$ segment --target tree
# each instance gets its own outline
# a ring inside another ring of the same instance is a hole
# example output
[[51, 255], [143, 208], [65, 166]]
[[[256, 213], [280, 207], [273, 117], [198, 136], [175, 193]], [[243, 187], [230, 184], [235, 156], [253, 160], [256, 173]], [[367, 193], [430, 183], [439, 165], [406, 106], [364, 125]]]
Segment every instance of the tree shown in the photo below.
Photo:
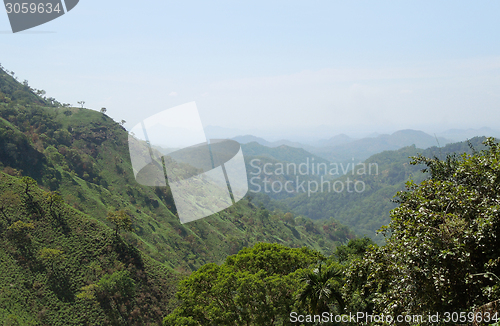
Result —
[[295, 309], [297, 290], [300, 286], [300, 275], [307, 268], [324, 257], [317, 252], [306, 248], [294, 249], [280, 245], [259, 243], [252, 248], [245, 248], [235, 255], [229, 256], [221, 266], [214, 264], [206, 264], [180, 283], [177, 295], [181, 305], [170, 315], [165, 318], [163, 325], [291, 325], [289, 314]]
[[133, 231], [131, 217], [124, 211], [126, 210], [119, 210], [115, 212], [108, 212], [107, 217], [108, 221], [109, 221], [114, 224], [115, 228], [115, 235], [118, 236], [118, 232], [121, 230], [129, 231]]
[[43, 263], [51, 267], [52, 271], [56, 271], [57, 266], [61, 264], [65, 259], [64, 253], [62, 250], [47, 248], [45, 247], [39, 251], [39, 256]]
[[49, 192], [45, 193], [45, 197], [49, 206], [49, 210], [53, 211], [52, 210], [52, 208], [60, 205], [65, 202], [59, 192], [55, 191], [51, 191], [53, 192]]
[[362, 258], [369, 246], [376, 246], [372, 239], [366, 237], [360, 238], [356, 238], [349, 241], [347, 245], [338, 246], [335, 251], [334, 255], [337, 261], [342, 264], [347, 263], [354, 258]]
[[104, 114], [108, 111], [107, 110], [104, 106], [103, 108], [101, 108], [100, 112]]
[[84, 108], [84, 104], [87, 102], [83, 101], [78, 101], [77, 103], [81, 105], [81, 108]]
[[127, 122], [125, 120], [121, 120], [120, 123], [122, 126]]
[[26, 176], [22, 178], [21, 181], [25, 186], [25, 194], [29, 196], [29, 190], [32, 188], [37, 186], [37, 182], [32, 178], [28, 176]]
[[110, 298], [118, 294], [123, 298], [130, 298], [134, 296], [135, 290], [135, 284], [134, 280], [130, 277], [130, 272], [126, 270], [116, 271], [111, 274], [107, 274], [102, 277], [97, 284], [97, 291], [101, 297], [106, 297]]
[[341, 291], [340, 291], [343, 275], [341, 269], [334, 265], [327, 267], [320, 263], [317, 267], [312, 270], [308, 270], [300, 280], [305, 283], [305, 286], [298, 296], [299, 301], [303, 307], [308, 306], [311, 313], [317, 315], [330, 311], [329, 305], [335, 300], [339, 307], [339, 312], [343, 312], [345, 306]]
[[20, 245], [23, 246], [27, 246], [30, 242], [30, 233], [34, 228], [34, 227], [33, 223], [29, 222], [27, 223], [20, 220], [15, 222], [6, 229], [9, 231], [9, 236]]
[[500, 274], [500, 215], [499, 211], [500, 185], [500, 147], [491, 137], [484, 141], [488, 148], [480, 152], [475, 152], [471, 155], [465, 154], [459, 157], [452, 155], [443, 160], [419, 156], [414, 158], [413, 164], [425, 164], [431, 177], [418, 185], [411, 181], [407, 183], [406, 190], [398, 193], [398, 207], [391, 211], [391, 223], [382, 231], [389, 235], [386, 245], [369, 251], [362, 263], [358, 263], [352, 275], [363, 275], [366, 280], [365, 289], [372, 289], [377, 312], [394, 315], [403, 313], [416, 314], [428, 312], [466, 311], [496, 299], [500, 296], [499, 288], [495, 287], [496, 281], [489, 277], [475, 277], [474, 275], [484, 273]]
[[283, 219], [285, 223], [293, 226], [295, 225], [295, 221], [294, 217], [292, 213], [288, 212], [289, 213], [284, 214]]

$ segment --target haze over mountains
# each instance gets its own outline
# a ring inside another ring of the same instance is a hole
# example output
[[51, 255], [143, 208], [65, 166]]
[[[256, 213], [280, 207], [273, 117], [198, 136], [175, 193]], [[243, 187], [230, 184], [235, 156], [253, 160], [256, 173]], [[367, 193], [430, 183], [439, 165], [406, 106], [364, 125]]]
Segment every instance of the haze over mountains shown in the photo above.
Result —
[[267, 147], [277, 147], [285, 145], [292, 147], [301, 148], [315, 155], [323, 158], [332, 162], [345, 163], [353, 160], [357, 161], [366, 159], [372, 155], [388, 150], [397, 150], [407, 146], [415, 145], [418, 148], [425, 149], [434, 146], [441, 147], [453, 142], [465, 141], [474, 137], [489, 136], [496, 137], [500, 137], [500, 131], [485, 127], [478, 129], [452, 129], [433, 135], [417, 130], [407, 129], [397, 131], [391, 134], [373, 134], [373, 136], [361, 138], [354, 138], [344, 134], [338, 134], [328, 139], [324, 139], [313, 142], [303, 143], [290, 141], [285, 139], [276, 141], [269, 141], [263, 138], [251, 135], [236, 136], [233, 139], [243, 144], [254, 142]]
[[[375, 235], [377, 230], [390, 221], [389, 211], [397, 206], [392, 200], [397, 191], [403, 190], [406, 182], [410, 178], [418, 182], [427, 177], [420, 171], [423, 167], [410, 165], [411, 157], [420, 153], [427, 157], [439, 156], [442, 160], [447, 154], [471, 152], [468, 142], [477, 150], [485, 149], [481, 142], [487, 137], [498, 136], [497, 132], [488, 128], [481, 129], [451, 130], [432, 136], [419, 130], [401, 130], [389, 135], [385, 134], [357, 139], [341, 134], [319, 142], [320, 148], [284, 140], [271, 142], [252, 135], [240, 136], [233, 138], [241, 143], [247, 163], [247, 169], [251, 192], [255, 194], [255, 189], [260, 189], [257, 199], [270, 209], [281, 208], [314, 219], [325, 219], [332, 218], [350, 227], [359, 235], [367, 235], [379, 244], [383, 244], [383, 237]], [[319, 163], [327, 162], [329, 168], [340, 166], [338, 175], [329, 174], [322, 177], [316, 173], [303, 174], [295, 171], [283, 173], [278, 169], [282, 166], [288, 166], [288, 162], [312, 166], [311, 161]], [[375, 163], [377, 167], [376, 173], [359, 173], [360, 166]], [[350, 191], [344, 187], [350, 183], [362, 182], [362, 191]], [[343, 191], [323, 189], [324, 180], [329, 180], [333, 185], [337, 184]], [[287, 181], [294, 191], [273, 191], [273, 183], [278, 190]], [[269, 181], [266, 190], [262, 182], [265, 178]], [[258, 164], [248, 164], [259, 157]], [[269, 166], [266, 173], [262, 168], [265, 164]], [[304, 184], [305, 189], [299, 190], [299, 184]], [[453, 141], [462, 138], [466, 140], [461, 142]]]

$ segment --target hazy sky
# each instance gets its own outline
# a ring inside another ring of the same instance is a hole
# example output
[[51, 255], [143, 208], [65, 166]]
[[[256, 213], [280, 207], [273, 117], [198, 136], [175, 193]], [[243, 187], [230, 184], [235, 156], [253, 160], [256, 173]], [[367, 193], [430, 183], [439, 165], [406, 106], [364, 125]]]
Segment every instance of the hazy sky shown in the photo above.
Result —
[[299, 127], [312, 132], [318, 126], [331, 127], [332, 132], [387, 131], [409, 128], [438, 132], [450, 128], [476, 128], [484, 126], [500, 129], [500, 38], [500, 1], [289, 1], [116, 1], [81, 0], [74, 9], [60, 18], [24, 33], [11, 34], [6, 12], [0, 14], [0, 62], [22, 80], [27, 79], [32, 87], [46, 89], [47, 95], [76, 106], [77, 101], [86, 100], [86, 107], [98, 110], [104, 106], [115, 120], [125, 119], [129, 128], [150, 115], [179, 104], [196, 101], [204, 125], [253, 130], [274, 129], [288, 135]]

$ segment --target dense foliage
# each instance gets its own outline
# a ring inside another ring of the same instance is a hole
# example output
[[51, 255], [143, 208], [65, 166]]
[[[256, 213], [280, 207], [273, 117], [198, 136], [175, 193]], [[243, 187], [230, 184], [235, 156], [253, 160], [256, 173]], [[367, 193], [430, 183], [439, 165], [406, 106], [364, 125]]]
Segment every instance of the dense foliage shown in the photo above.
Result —
[[176, 284], [174, 273], [126, 243], [109, 228], [96, 220], [77, 211], [63, 202], [57, 194], [46, 192], [38, 188], [35, 181], [28, 177], [19, 178], [0, 173], [0, 324], [7, 325], [139, 325], [157, 324], [170, 308]]
[[479, 306], [500, 298], [500, 282], [497, 278], [500, 273], [500, 240], [498, 236], [500, 229], [500, 147], [492, 138], [485, 142], [489, 149], [459, 156], [452, 155], [443, 160], [419, 156], [412, 162], [425, 164], [432, 177], [418, 184], [408, 181], [406, 190], [398, 193], [398, 207], [391, 212], [391, 223], [383, 230], [390, 235], [386, 245], [370, 251], [363, 260], [351, 265], [347, 287], [361, 289], [365, 296], [371, 296], [376, 310], [381, 313], [400, 314], [424, 314], [430, 312], [444, 312], [455, 311], [470, 312]]
[[[229, 257], [223, 265], [208, 264], [181, 283], [177, 296], [181, 306], [165, 319], [165, 325], [292, 325], [291, 312], [320, 316], [324, 312], [340, 315], [355, 315], [359, 312], [380, 316], [427, 316], [439, 313], [440, 318], [432, 324], [445, 324], [445, 313], [458, 312], [471, 324], [471, 315], [480, 307], [490, 307], [491, 317], [500, 320], [500, 313], [491, 302], [500, 299], [500, 241], [498, 236], [500, 228], [500, 146], [491, 138], [485, 142], [487, 149], [478, 152], [471, 146], [472, 154], [448, 155], [445, 159], [417, 156], [412, 160], [412, 165], [425, 165], [430, 177], [419, 183], [408, 181], [405, 189], [397, 194], [397, 207], [391, 211], [391, 223], [381, 231], [387, 236], [387, 243], [379, 248], [369, 238], [355, 239], [340, 247], [328, 258], [318, 256], [318, 262], [302, 258], [301, 270], [296, 269], [297, 264], [282, 256], [285, 248], [271, 248], [263, 245], [241, 251], [238, 255]], [[267, 277], [282, 270], [286, 272], [274, 283], [266, 283]], [[263, 306], [274, 307], [277, 301], [283, 309], [265, 310]], [[252, 288], [247, 282], [262, 286]], [[417, 326], [421, 321], [408, 323]], [[269, 293], [280, 293], [276, 297]], [[260, 311], [252, 315], [251, 311]]]
[[181, 306], [165, 319], [164, 324], [171, 325], [289, 325], [288, 316], [296, 304], [297, 291], [300, 287], [300, 277], [308, 267], [324, 257], [318, 253], [305, 248], [299, 249], [291, 249], [280, 245], [258, 244], [254, 247], [242, 250], [236, 255], [228, 257], [225, 263], [221, 265], [211, 264], [206, 265], [194, 273], [187, 279], [181, 282], [177, 297], [182, 302]]

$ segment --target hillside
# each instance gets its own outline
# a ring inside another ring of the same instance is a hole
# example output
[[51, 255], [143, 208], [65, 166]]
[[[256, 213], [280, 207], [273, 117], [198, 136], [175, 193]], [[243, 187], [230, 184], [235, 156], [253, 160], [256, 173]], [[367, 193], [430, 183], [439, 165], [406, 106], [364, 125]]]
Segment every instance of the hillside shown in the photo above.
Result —
[[[327, 174], [327, 169], [323, 168], [318, 171], [314, 170], [320, 163], [322, 167], [327, 167], [331, 164], [326, 160], [308, 152], [301, 148], [296, 148], [285, 145], [274, 147], [268, 147], [254, 142], [241, 145], [244, 154], [249, 184], [249, 194], [261, 193], [273, 199], [283, 199], [295, 196], [308, 190], [299, 186], [303, 183], [314, 182], [320, 182], [322, 175], [326, 179], [331, 179], [339, 176], [331, 176]], [[272, 203], [271, 206], [265, 207], [274, 207]]]
[[0, 64], [0, 103], [25, 105], [28, 104], [49, 105], [53, 103], [52, 99], [46, 99], [39, 96], [45, 93], [44, 91], [40, 90], [34, 90], [29, 86], [27, 81], [24, 81], [23, 84], [19, 83], [14, 77], [15, 73], [11, 72], [7, 73]]
[[[176, 285], [176, 277], [172, 270], [150, 258], [125, 242], [103, 223], [61, 202], [51, 201], [50, 194], [33, 185], [28, 187], [22, 179], [0, 173], [0, 324], [6, 325], [138, 325], [159, 324], [166, 310], [170, 310]], [[110, 282], [120, 282], [128, 285], [127, 290]]]
[[[289, 228], [281, 219], [285, 212], [266, 212], [255, 206], [246, 199], [234, 206], [213, 216], [181, 226], [175, 214], [175, 207], [168, 187], [144, 187], [135, 182], [128, 151], [127, 133], [125, 129], [103, 113], [80, 108], [50, 107], [37, 105], [43, 98], [35, 97], [40, 100], [22, 106], [14, 102], [0, 104], [0, 169], [12, 175], [31, 175], [45, 190], [59, 190], [67, 204], [104, 222], [109, 210], [126, 209], [132, 217], [136, 233], [125, 235], [127, 239], [157, 260], [175, 268], [193, 269], [207, 262], [221, 261], [247, 244], [252, 244], [258, 241], [282, 242], [292, 246], [308, 245], [317, 246], [317, 242], [311, 238], [316, 234], [309, 234], [298, 229], [297, 233]], [[261, 221], [263, 215], [273, 216], [274, 220], [264, 232], [267, 223]], [[16, 84], [13, 78], [4, 73], [1, 78]], [[300, 241], [295, 235], [302, 234]]]
[[[333, 218], [353, 229], [359, 235], [367, 235], [379, 243], [383, 243], [383, 237], [376, 234], [376, 230], [390, 222], [389, 211], [397, 206], [392, 200], [396, 192], [403, 189], [406, 181], [411, 179], [418, 183], [427, 177], [421, 171], [423, 167], [410, 165], [410, 156], [415, 156], [419, 153], [427, 157], [437, 157], [444, 159], [447, 154], [471, 152], [467, 142], [449, 144], [442, 148], [434, 147], [424, 150], [412, 146], [403, 148], [396, 151], [386, 151], [372, 156], [363, 162], [368, 165], [375, 163], [378, 167], [378, 175], [374, 169], [372, 174], [367, 173], [363, 175], [349, 173], [337, 180], [345, 183], [347, 179], [362, 181], [365, 185], [364, 191], [360, 192], [346, 190], [338, 193], [333, 191], [314, 193], [310, 195], [303, 194], [281, 201], [294, 212], [314, 219]], [[484, 148], [482, 144], [483, 138], [475, 138], [470, 141], [476, 150], [480, 150]]]
[[242, 149], [245, 156], [263, 156], [280, 161], [288, 162], [296, 164], [306, 163], [306, 161], [313, 162], [313, 161], [318, 164], [323, 163], [329, 164], [329, 161], [325, 159], [312, 154], [305, 150], [301, 148], [292, 147], [287, 145], [281, 145], [277, 147], [271, 148], [260, 144], [256, 142], [252, 142], [250, 143], [242, 145]]
[[251, 135], [247, 135], [243, 136], [238, 136], [231, 138], [236, 141], [237, 141], [241, 144], [249, 144], [255, 142], [259, 144], [264, 146], [273, 148], [283, 146], [306, 149], [306, 151], [314, 148], [314, 146], [291, 141], [284, 139], [276, 141], [268, 141], [262, 138]]

